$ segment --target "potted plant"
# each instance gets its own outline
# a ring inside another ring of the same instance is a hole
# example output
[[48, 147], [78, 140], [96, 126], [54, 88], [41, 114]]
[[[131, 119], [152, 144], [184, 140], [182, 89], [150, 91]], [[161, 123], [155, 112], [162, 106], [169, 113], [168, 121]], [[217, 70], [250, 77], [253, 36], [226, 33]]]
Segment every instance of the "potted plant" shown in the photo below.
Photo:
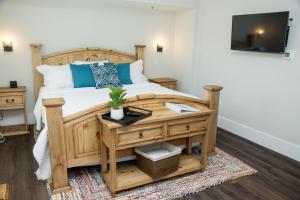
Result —
[[109, 94], [111, 101], [108, 102], [108, 104], [111, 108], [111, 112], [110, 116], [112, 119], [119, 120], [123, 118], [124, 117], [124, 113], [122, 105], [125, 101], [124, 96], [127, 94], [125, 89], [124, 89], [120, 87], [115, 87], [111, 85], [108, 86], [108, 87], [111, 91]]

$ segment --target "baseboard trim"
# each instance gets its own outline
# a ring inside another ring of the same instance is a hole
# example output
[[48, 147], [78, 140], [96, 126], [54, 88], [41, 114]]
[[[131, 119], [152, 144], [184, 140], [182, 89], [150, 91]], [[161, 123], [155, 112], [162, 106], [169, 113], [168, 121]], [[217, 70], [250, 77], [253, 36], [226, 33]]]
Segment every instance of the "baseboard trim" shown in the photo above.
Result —
[[229, 131], [236, 135], [237, 135], [269, 149], [286, 156], [300, 162], [300, 145], [299, 145], [289, 142], [277, 137], [275, 137], [269, 134], [255, 129], [240, 123], [219, 115], [218, 126], [221, 128]]

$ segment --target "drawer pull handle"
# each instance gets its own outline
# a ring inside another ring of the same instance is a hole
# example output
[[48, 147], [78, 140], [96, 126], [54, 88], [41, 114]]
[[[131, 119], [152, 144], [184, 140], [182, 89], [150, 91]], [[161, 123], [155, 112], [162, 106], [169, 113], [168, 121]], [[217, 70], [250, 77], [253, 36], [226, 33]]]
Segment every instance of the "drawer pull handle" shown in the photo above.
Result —
[[144, 137], [142, 132], [139, 133], [139, 138], [142, 139]]
[[190, 128], [190, 126], [188, 125], [186, 125], [186, 129], [189, 130]]
[[14, 99], [6, 99], [6, 103], [14, 103]]

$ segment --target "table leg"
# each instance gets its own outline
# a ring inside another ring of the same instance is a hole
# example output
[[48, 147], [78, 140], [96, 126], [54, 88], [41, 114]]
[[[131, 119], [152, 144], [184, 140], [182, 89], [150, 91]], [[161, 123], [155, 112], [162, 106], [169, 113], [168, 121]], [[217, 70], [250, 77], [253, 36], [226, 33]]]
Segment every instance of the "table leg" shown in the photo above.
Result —
[[208, 155], [207, 157], [208, 149], [208, 139], [207, 134], [204, 134], [202, 137], [201, 152], [200, 159], [201, 165], [202, 163], [203, 168], [205, 168], [207, 161]]
[[104, 142], [101, 140], [101, 168], [102, 176], [104, 176], [104, 175], [107, 171], [107, 148]]
[[24, 113], [24, 120], [25, 124], [24, 122], [25, 126], [25, 130], [28, 131], [29, 134], [28, 124], [27, 117], [26, 106], [25, 106], [23, 111]]
[[114, 146], [113, 146], [109, 149], [110, 165], [110, 180], [112, 196], [115, 197], [116, 193], [117, 186], [116, 169], [117, 171], [116, 156], [116, 150]]
[[188, 137], [187, 139], [186, 137], [186, 148], [187, 154], [191, 155], [192, 153], [192, 137]]

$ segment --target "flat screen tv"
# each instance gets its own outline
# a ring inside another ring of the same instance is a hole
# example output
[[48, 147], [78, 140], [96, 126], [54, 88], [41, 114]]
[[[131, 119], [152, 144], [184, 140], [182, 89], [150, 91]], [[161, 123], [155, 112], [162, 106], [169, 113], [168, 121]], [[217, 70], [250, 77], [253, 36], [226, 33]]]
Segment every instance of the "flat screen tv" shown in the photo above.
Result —
[[288, 30], [289, 12], [278, 12], [274, 13], [255, 14], [245, 15], [236, 15], [232, 17], [232, 28], [231, 49], [233, 50], [254, 51], [258, 52], [279, 53], [284, 53], [286, 45], [287, 39]]

